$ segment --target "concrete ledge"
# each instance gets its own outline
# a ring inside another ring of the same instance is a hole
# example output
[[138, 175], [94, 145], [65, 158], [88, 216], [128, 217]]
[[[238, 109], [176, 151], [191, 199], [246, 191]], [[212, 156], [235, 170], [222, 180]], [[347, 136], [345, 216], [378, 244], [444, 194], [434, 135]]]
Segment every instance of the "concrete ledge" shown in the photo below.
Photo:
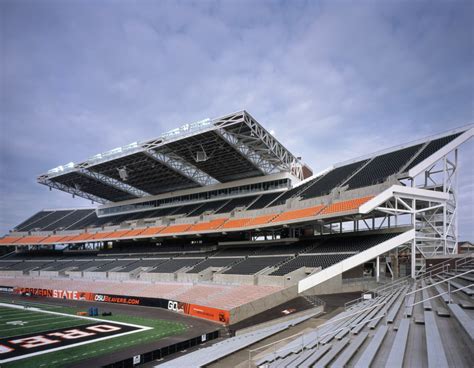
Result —
[[235, 332], [236, 337], [237, 336], [263, 328], [269, 327], [282, 322], [304, 316], [311, 315], [314, 317], [321, 315], [324, 311], [324, 306], [319, 306], [317, 307], [298, 312], [285, 316], [269, 321], [265, 322], [242, 329]]

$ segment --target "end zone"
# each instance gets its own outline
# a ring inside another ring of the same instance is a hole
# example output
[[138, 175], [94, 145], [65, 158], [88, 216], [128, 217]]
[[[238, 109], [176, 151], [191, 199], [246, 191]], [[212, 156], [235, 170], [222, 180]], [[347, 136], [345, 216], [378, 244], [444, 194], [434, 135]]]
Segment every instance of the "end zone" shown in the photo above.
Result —
[[72, 320], [82, 319], [92, 322], [78, 326], [47, 330], [47, 331], [12, 336], [0, 339], [0, 364], [23, 359], [52, 352], [101, 341], [152, 329], [151, 327], [121, 322], [109, 321], [93, 317], [79, 316], [58, 312], [43, 310], [39, 308], [26, 308], [22, 306], [4, 303], [0, 303], [0, 307], [14, 309], [34, 313], [41, 313], [69, 318]]

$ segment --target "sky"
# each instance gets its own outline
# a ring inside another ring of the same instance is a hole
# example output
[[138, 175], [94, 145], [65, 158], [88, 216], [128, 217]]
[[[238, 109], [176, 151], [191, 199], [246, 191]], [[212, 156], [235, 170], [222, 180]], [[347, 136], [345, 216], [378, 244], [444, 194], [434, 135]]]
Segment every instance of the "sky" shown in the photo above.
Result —
[[[90, 206], [90, 202], [36, 184], [37, 176], [56, 166], [70, 162], [80, 162], [98, 153], [133, 142], [152, 138], [183, 124], [246, 109], [296, 155], [301, 157], [317, 172], [335, 163], [474, 122], [474, 1], [236, 1], [184, 1], [0, 0], [0, 233], [4, 233], [40, 209]], [[460, 147], [459, 238], [474, 240], [474, 145], [472, 141]]]

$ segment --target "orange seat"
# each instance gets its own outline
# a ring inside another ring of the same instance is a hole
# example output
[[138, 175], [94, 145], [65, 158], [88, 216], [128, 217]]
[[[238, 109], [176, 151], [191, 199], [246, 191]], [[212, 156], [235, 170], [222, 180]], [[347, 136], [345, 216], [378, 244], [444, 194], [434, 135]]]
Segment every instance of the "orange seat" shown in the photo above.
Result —
[[126, 230], [117, 230], [113, 232], [112, 232], [108, 235], [104, 237], [108, 239], [112, 238], [116, 239], [124, 236], [132, 230], [128, 229]]
[[141, 232], [140, 236], [151, 236], [156, 235], [162, 231], [166, 227], [150, 227], [145, 229]]
[[373, 198], [373, 196], [369, 196], [365, 197], [334, 203], [326, 207], [321, 213], [321, 215], [329, 214], [334, 213], [350, 211], [358, 209], [360, 206], [369, 200]]
[[219, 218], [221, 219], [216, 219], [208, 222], [198, 223], [191, 226], [187, 231], [199, 231], [214, 230], [223, 225], [227, 220], [227, 218]]
[[91, 238], [96, 234], [94, 233], [82, 233], [75, 236], [73, 236], [68, 240], [72, 242], [73, 242], [89, 240]]
[[76, 235], [68, 235], [70, 236], [65, 236], [65, 237], [61, 239], [61, 243], [68, 243], [73, 242], [73, 239], [78, 236]]
[[166, 234], [177, 233], [186, 232], [191, 226], [191, 224], [178, 224], [176, 225], [170, 225], [160, 232], [160, 234]]
[[109, 235], [114, 233], [112, 232], [97, 232], [90, 238], [87, 240], [97, 240], [104, 239]]
[[266, 224], [270, 222], [276, 215], [277, 214], [268, 214], [270, 215], [265, 215], [254, 218], [249, 221], [246, 226], [253, 226]]
[[62, 239], [63, 240], [68, 237], [64, 235], [52, 235], [40, 241], [41, 244], [47, 244], [62, 243]]
[[241, 219], [236, 219], [230, 220], [223, 224], [224, 225], [220, 228], [224, 229], [239, 228], [247, 226], [249, 222], [252, 219], [248, 218], [239, 218]]
[[13, 244], [22, 238], [21, 236], [17, 237], [11, 236], [6, 236], [0, 239], [0, 244], [4, 244], [8, 245], [9, 244]]
[[43, 235], [41, 236], [26, 236], [16, 242], [15, 244], [37, 244], [42, 240], [48, 237]]
[[320, 205], [316, 206], [302, 209], [287, 211], [282, 213], [272, 220], [272, 222], [278, 222], [287, 221], [312, 217], [318, 214], [324, 207], [323, 205]]
[[146, 229], [147, 228], [141, 228], [137, 229], [130, 230], [125, 234], [119, 236], [121, 237], [128, 238], [132, 238], [136, 236], [138, 236], [143, 233]]

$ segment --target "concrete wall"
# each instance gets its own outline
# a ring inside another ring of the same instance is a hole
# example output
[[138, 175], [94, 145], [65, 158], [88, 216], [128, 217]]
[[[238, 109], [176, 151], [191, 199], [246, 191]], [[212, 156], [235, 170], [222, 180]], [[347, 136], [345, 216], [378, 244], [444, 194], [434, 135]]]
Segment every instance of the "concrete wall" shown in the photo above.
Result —
[[221, 274], [214, 274], [213, 281], [217, 283], [228, 283], [235, 284], [252, 285], [256, 285], [257, 283], [257, 277], [254, 275], [243, 275]]
[[283, 276], [258, 275], [257, 276], [258, 279], [257, 284], [260, 285], [275, 286], [279, 286], [288, 287], [293, 285], [299, 281], [307, 277], [310, 273], [314, 271], [314, 268], [301, 267], [301, 268], [291, 272]]
[[132, 276], [132, 272], [108, 272], [108, 279], [113, 280], [129, 280], [133, 278]]
[[0, 276], [5, 276], [9, 277], [16, 276], [23, 276], [23, 271], [19, 270], [2, 270], [4, 271], [0, 271]]
[[265, 322], [246, 328], [236, 331], [235, 334], [237, 336], [245, 334], [254, 331], [264, 328], [269, 327], [288, 320], [294, 319], [308, 315], [314, 315], [314, 317], [318, 316], [324, 312], [324, 306], [319, 306], [314, 308], [313, 308], [294, 313], [275, 319]]
[[40, 271], [40, 276], [43, 277], [59, 277], [60, 275], [59, 271]]
[[363, 291], [374, 288], [378, 285], [373, 278], [363, 279], [353, 279], [355, 280], [348, 279], [342, 280], [342, 273], [304, 292], [305, 294], [316, 295], [332, 294], [352, 292]]
[[230, 318], [231, 324], [236, 323], [250, 317], [269, 309], [288, 301], [297, 297], [297, 286], [295, 285], [259, 299], [238, 307], [231, 310], [230, 313]]
[[65, 274], [72, 278], [81, 278], [83, 274], [83, 272], [79, 271], [66, 271]]
[[175, 274], [173, 273], [149, 273], [145, 272], [147, 273], [141, 273], [140, 275], [140, 279], [146, 281], [154, 281], [163, 282], [176, 281], [175, 278]]
[[83, 278], [87, 279], [100, 280], [106, 280], [107, 278], [107, 272], [99, 271], [85, 271], [87, 272], [83, 272]]
[[[199, 274], [196, 273], [192, 274], [191, 273], [189, 274], [183, 272], [179, 272], [176, 277], [178, 282], [198, 282], [199, 280]], [[212, 278], [212, 271], [209, 276], [207, 272], [203, 274], [208, 276], [208, 277]], [[203, 276], [204, 277], [203, 280], [208, 279]]]

